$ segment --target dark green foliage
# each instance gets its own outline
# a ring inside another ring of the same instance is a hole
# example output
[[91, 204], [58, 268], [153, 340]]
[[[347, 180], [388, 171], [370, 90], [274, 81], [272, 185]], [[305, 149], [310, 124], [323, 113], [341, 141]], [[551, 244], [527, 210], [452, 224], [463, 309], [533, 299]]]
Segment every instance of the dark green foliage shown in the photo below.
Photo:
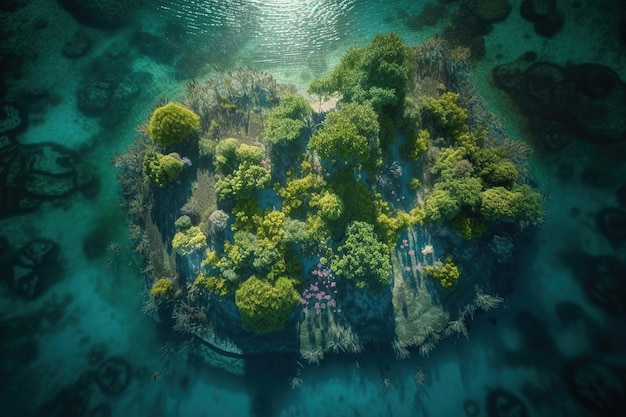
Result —
[[197, 133], [200, 129], [200, 117], [190, 109], [178, 103], [170, 102], [154, 110], [150, 119], [148, 127], [148, 131], [154, 142], [164, 146], [168, 146], [179, 142], [189, 136]]
[[310, 123], [311, 113], [311, 109], [308, 103], [302, 96], [288, 95], [281, 100], [279, 105], [268, 111], [265, 119], [264, 130], [264, 135], [268, 142], [274, 144], [278, 144], [291, 142], [299, 138], [303, 132], [305, 127]]
[[424, 207], [427, 220], [431, 221], [450, 220], [459, 213], [460, 207], [459, 202], [453, 198], [450, 192], [444, 189], [436, 189], [426, 195], [424, 203]]
[[142, 167], [143, 173], [148, 179], [162, 188], [177, 180], [181, 175], [183, 171], [183, 163], [180, 157], [177, 153], [171, 153], [166, 155], [156, 152], [149, 152], [145, 154]]
[[340, 62], [326, 78], [314, 80], [311, 84], [308, 91], [321, 96], [330, 95], [336, 92], [341, 94], [345, 102], [370, 102], [375, 109], [380, 109], [386, 106], [394, 106], [403, 101], [409, 86], [409, 75], [412, 69], [411, 59], [412, 51], [402, 43], [402, 39], [394, 33], [388, 34], [377, 34], [369, 45], [361, 48], [354, 48], [347, 51], [342, 57]]
[[249, 198], [255, 190], [262, 188], [268, 185], [271, 177], [271, 173], [269, 169], [262, 165], [264, 158], [264, 153], [262, 149], [258, 147], [245, 144], [241, 144], [237, 139], [229, 138], [218, 143], [214, 163], [220, 175], [215, 184], [215, 189], [218, 200], [222, 201], [231, 199], [234, 200], [240, 200]]
[[380, 241], [374, 231], [373, 225], [369, 223], [354, 221], [347, 228], [345, 241], [337, 250], [337, 255], [331, 261], [331, 269], [339, 276], [355, 281], [358, 288], [375, 287], [382, 285], [387, 285], [391, 283], [391, 269], [389, 248]]
[[247, 329], [256, 333], [265, 333], [283, 328], [289, 317], [291, 311], [296, 305], [299, 299], [299, 295], [290, 279], [283, 277], [278, 278], [273, 284], [253, 276], [251, 276], [239, 286], [235, 293], [235, 302], [240, 311], [244, 325]]
[[373, 154], [379, 150], [379, 142], [378, 138], [379, 128], [377, 117], [371, 106], [367, 104], [350, 103], [327, 115], [323, 128], [317, 131], [309, 141], [309, 148], [316, 151], [322, 159], [331, 160], [341, 160], [353, 166], [366, 162]]
[[457, 135], [465, 129], [465, 123], [468, 117], [467, 110], [459, 106], [457, 102], [460, 96], [456, 93], [446, 92], [436, 99], [431, 97], [427, 98], [424, 108], [436, 128], [445, 134]]

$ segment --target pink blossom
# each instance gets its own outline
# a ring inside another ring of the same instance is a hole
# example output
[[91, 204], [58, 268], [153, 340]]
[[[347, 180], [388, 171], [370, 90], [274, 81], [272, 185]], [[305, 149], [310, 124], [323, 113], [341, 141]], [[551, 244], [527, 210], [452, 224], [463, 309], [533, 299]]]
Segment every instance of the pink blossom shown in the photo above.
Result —
[[306, 304], [307, 302], [307, 300], [303, 298], [300, 298], [301, 305], [302, 304]]
[[411, 269], [409, 266], [406, 266], [405, 269], [405, 271], [409, 272]]
[[409, 255], [414, 255], [415, 253], [416, 252], [412, 249], [408, 251]]
[[308, 312], [308, 308], [306, 307], [304, 307], [303, 310], [302, 310], [304, 314], [307, 314]]
[[330, 283], [330, 287], [332, 288], [336, 286], [336, 284], [334, 281]]
[[316, 310], [320, 308], [320, 303], [318, 302], [316, 302], [314, 306], [314, 307]]
[[322, 303], [321, 306], [322, 309], [325, 309], [326, 308], [326, 304], [324, 303]]
[[336, 305], [336, 304], [335, 300], [331, 300], [333, 299], [329, 300], [328, 305], [332, 307], [335, 307]]
[[332, 297], [330, 295], [326, 294], [323, 298], [327, 300], [328, 300]]

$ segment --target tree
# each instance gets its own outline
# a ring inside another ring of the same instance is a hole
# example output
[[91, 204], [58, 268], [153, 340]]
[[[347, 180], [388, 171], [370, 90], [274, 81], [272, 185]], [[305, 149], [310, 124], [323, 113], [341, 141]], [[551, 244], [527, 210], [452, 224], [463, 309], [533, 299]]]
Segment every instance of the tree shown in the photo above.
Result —
[[357, 165], [366, 161], [371, 157], [373, 152], [379, 152], [379, 141], [378, 137], [379, 127], [376, 114], [369, 104], [348, 103], [344, 105], [339, 109], [327, 115], [322, 129], [318, 130], [309, 141], [309, 148], [315, 150], [322, 159], [331, 160], [340, 159], [351, 165]]
[[271, 109], [267, 114], [265, 119], [264, 134], [269, 143], [276, 144], [292, 142], [300, 137], [304, 128], [309, 124], [311, 115], [311, 109], [309, 104], [303, 97], [295, 95], [288, 95], [283, 98], [278, 106]]
[[142, 172], [148, 179], [162, 188], [177, 180], [182, 174], [184, 165], [180, 156], [176, 153], [171, 153], [166, 155], [156, 152], [149, 152], [144, 155], [142, 167]]
[[337, 220], [341, 215], [343, 211], [343, 204], [340, 198], [335, 194], [328, 191], [323, 192], [325, 193], [313, 195], [309, 203], [310, 206], [318, 208], [320, 216], [325, 220]]
[[299, 294], [294, 288], [292, 280], [285, 277], [278, 278], [274, 284], [268, 282], [260, 279], [255, 276], [251, 276], [239, 286], [235, 293], [235, 302], [241, 314], [244, 326], [249, 330], [258, 333], [265, 333], [283, 328], [290, 315], [291, 311], [297, 304], [299, 300]]
[[468, 113], [466, 109], [459, 106], [457, 102], [460, 96], [458, 93], [449, 92], [445, 92], [438, 98], [429, 97], [426, 101], [424, 108], [437, 128], [444, 133], [456, 136], [466, 129], [465, 123], [468, 117]]
[[149, 121], [148, 128], [148, 132], [155, 143], [165, 146], [168, 146], [180, 142], [188, 136], [198, 133], [200, 129], [200, 117], [190, 109], [178, 103], [170, 102], [155, 109]]
[[387, 246], [378, 239], [371, 224], [364, 222], [354, 221], [347, 227], [345, 241], [337, 250], [338, 254], [331, 261], [331, 268], [335, 274], [356, 281], [356, 285], [360, 288], [375, 287], [382, 284], [387, 285], [391, 283], [391, 266], [389, 258], [390, 254]]
[[459, 202], [453, 198], [450, 192], [444, 189], [436, 189], [426, 195], [424, 202], [424, 206], [426, 218], [431, 221], [445, 220], [449, 220], [458, 214], [460, 207]]
[[404, 100], [409, 84], [409, 75], [413, 67], [411, 63], [411, 50], [403, 44], [402, 39], [394, 33], [388, 34], [377, 34], [368, 46], [360, 48], [352, 48], [346, 52], [328, 77], [314, 80], [307, 91], [321, 96], [330, 95], [338, 91], [346, 102], [354, 102], [363, 103], [367, 101], [376, 109], [380, 109], [386, 106], [394, 106]]

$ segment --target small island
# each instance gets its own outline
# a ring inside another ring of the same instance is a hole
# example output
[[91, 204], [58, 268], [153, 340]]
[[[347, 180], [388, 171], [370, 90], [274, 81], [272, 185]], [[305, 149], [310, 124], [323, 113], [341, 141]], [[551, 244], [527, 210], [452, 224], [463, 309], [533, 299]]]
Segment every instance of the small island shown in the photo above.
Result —
[[312, 80], [305, 97], [293, 87], [279, 84], [270, 75], [249, 69], [221, 72], [205, 82], [189, 82], [184, 99], [178, 102], [163, 100], [155, 106], [128, 152], [115, 156], [135, 252], [141, 256], [146, 287], [145, 311], [181, 338], [192, 338], [225, 356], [243, 357], [273, 352], [296, 352], [309, 363], [319, 363], [328, 352], [359, 353], [369, 345], [390, 346], [401, 359], [415, 352], [426, 356], [444, 336], [467, 335], [475, 313], [495, 309], [512, 290], [519, 239], [542, 220], [541, 196], [527, 174], [528, 146], [509, 137], [495, 116], [487, 110], [468, 77], [472, 59], [465, 48], [449, 48], [439, 37], [412, 48], [394, 33], [376, 35], [367, 46], [349, 49], [328, 76]]

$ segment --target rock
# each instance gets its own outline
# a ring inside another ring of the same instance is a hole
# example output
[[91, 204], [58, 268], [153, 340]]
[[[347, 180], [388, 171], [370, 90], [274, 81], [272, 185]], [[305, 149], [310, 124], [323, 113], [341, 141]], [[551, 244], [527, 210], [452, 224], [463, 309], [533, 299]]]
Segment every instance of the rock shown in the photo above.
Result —
[[626, 240], [626, 210], [619, 208], [606, 208], [599, 211], [596, 215], [596, 223], [600, 233], [614, 245], [618, 246]]
[[92, 81], [82, 86], [77, 93], [77, 104], [80, 111], [89, 116], [97, 115], [106, 109], [112, 96], [112, 89], [110, 83], [99, 81]]
[[494, 389], [496, 390], [491, 390], [487, 396], [486, 405], [488, 417], [508, 417], [512, 416], [519, 417], [528, 417], [528, 412], [527, 408], [520, 398], [509, 392], [502, 389]]
[[523, 0], [520, 9], [520, 13], [523, 18], [533, 23], [535, 32], [540, 35], [548, 38], [552, 37], [561, 30], [564, 24], [564, 20], [558, 12], [556, 8], [556, 0]]
[[586, 358], [578, 358], [570, 361], [566, 366], [564, 378], [570, 393], [579, 404], [591, 411], [596, 415], [606, 416], [623, 414], [623, 410], [626, 405], [626, 383], [623, 369], [615, 368], [596, 359]]
[[127, 388], [130, 383], [132, 375], [132, 369], [130, 363], [120, 356], [113, 356], [106, 359], [100, 366], [98, 370], [96, 382], [102, 391], [107, 394], [114, 395], [119, 395]]
[[87, 190], [92, 185], [97, 186], [97, 179], [89, 168], [81, 165], [81, 161], [74, 152], [60, 145], [49, 143], [19, 146], [16, 142], [9, 139], [0, 137], [0, 203], [0, 212], [2, 216], [12, 215], [37, 207], [42, 200], [64, 196], [79, 188]]
[[587, 295], [590, 300], [610, 314], [623, 315], [626, 311], [626, 282], [624, 278], [626, 275], [626, 266], [615, 257], [607, 255], [602, 255], [591, 259], [587, 266], [587, 272], [584, 278], [583, 283], [584, 288]]
[[104, 0], [94, 1], [72, 0], [57, 0], [60, 5], [71, 14], [80, 22], [91, 26], [107, 28], [112, 28], [124, 26], [133, 18], [134, 14], [138, 9], [140, 5], [140, 0]]
[[616, 194], [617, 199], [622, 206], [626, 208], [626, 183], [624, 184], [623, 184], [617, 189]]
[[16, 294], [25, 298], [32, 298], [41, 294], [52, 284], [55, 277], [55, 273], [59, 271], [59, 245], [51, 240], [43, 239], [35, 239], [17, 251], [14, 256], [8, 271], [8, 278], [9, 288]]
[[0, 135], [11, 135], [13, 136], [25, 130], [28, 124], [26, 111], [16, 103], [8, 102], [0, 102]]
[[540, 141], [547, 143], [546, 149], [554, 150], [559, 149], [567, 142], [569, 135], [603, 144], [626, 140], [626, 85], [611, 68], [596, 64], [585, 64], [564, 67], [545, 62], [529, 63], [521, 59], [494, 68], [492, 73], [496, 85], [511, 96], [524, 114], [529, 118], [536, 137], [547, 136]]
[[495, 22], [504, 20], [509, 14], [512, 8], [508, 0], [469, 0], [468, 7], [471, 12], [479, 18], [488, 22]]
[[80, 29], [73, 33], [71, 38], [67, 40], [62, 48], [62, 54], [67, 58], [71, 59], [75, 59], [81, 57], [86, 54], [91, 47], [92, 43], [91, 39], [87, 35], [85, 31]]

